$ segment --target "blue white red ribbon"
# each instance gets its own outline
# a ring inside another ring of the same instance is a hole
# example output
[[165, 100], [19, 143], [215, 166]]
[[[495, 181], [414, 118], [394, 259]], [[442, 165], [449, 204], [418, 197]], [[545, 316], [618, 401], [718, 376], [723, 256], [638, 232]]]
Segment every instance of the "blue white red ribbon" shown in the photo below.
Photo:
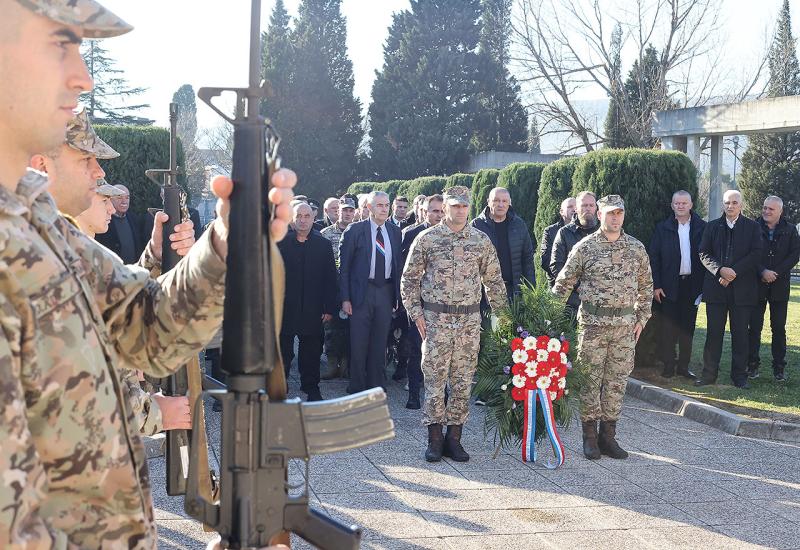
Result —
[[522, 462], [536, 462], [537, 457], [536, 446], [536, 428], [537, 396], [542, 405], [546, 431], [554, 452], [555, 462], [548, 462], [545, 466], [549, 469], [555, 469], [563, 465], [565, 458], [565, 450], [558, 434], [554, 414], [553, 405], [547, 390], [540, 389], [532, 390], [527, 388], [524, 403], [524, 418], [522, 448]]

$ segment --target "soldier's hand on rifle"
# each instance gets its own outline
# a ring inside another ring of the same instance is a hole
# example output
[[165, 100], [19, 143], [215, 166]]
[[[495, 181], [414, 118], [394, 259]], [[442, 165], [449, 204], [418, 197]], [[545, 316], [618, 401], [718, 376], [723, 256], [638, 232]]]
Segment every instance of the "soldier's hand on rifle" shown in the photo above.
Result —
[[[194, 225], [190, 219], [175, 226], [175, 232], [170, 235], [170, 240], [172, 241], [171, 248], [176, 251], [179, 256], [185, 256], [191, 247], [195, 243], [194, 232]], [[163, 212], [158, 212], [154, 218], [154, 223], [150, 243], [154, 256], [160, 261], [162, 258], [163, 224], [169, 221], [169, 216]]]
[[[269, 200], [275, 207], [274, 219], [271, 221], [270, 232], [273, 239], [278, 242], [286, 235], [292, 216], [292, 211], [290, 205], [293, 195], [292, 189], [296, 183], [297, 177], [293, 171], [286, 169], [280, 169], [274, 173], [271, 180], [272, 186], [269, 192]], [[227, 255], [228, 217], [230, 209], [230, 203], [229, 198], [233, 188], [233, 182], [229, 177], [217, 176], [212, 182], [211, 186], [214, 193], [218, 198], [216, 209], [217, 217], [213, 225], [212, 241], [215, 251], [224, 259]]]
[[192, 428], [190, 407], [188, 397], [184, 396], [165, 396], [159, 393], [151, 396], [157, 402], [162, 414], [164, 430], [182, 429], [187, 430]]

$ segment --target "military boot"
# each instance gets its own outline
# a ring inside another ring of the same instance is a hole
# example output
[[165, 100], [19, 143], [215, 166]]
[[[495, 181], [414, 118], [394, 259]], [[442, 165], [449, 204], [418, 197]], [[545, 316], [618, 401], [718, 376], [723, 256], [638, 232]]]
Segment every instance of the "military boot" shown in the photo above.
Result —
[[600, 421], [600, 429], [598, 443], [599, 448], [602, 453], [612, 458], [619, 459], [625, 459], [629, 456], [627, 452], [620, 447], [615, 438], [616, 428], [616, 421]]
[[405, 408], [413, 410], [419, 410], [421, 407], [420, 397], [420, 393], [419, 388], [410, 387], [409, 392], [409, 396]]
[[326, 367], [321, 371], [320, 376], [321, 380], [330, 380], [341, 377], [341, 370], [339, 364], [340, 359], [338, 357], [329, 355]]
[[594, 420], [582, 422], [583, 436], [583, 452], [586, 458], [593, 460], [601, 458], [601, 453], [598, 444], [597, 420]]
[[443, 455], [457, 462], [467, 462], [470, 458], [468, 454], [464, 449], [460, 442], [463, 425], [448, 425], [447, 432], [444, 444]]
[[427, 462], [437, 462], [441, 461], [443, 452], [444, 440], [441, 424], [430, 424], [428, 427], [428, 446], [424, 456]]

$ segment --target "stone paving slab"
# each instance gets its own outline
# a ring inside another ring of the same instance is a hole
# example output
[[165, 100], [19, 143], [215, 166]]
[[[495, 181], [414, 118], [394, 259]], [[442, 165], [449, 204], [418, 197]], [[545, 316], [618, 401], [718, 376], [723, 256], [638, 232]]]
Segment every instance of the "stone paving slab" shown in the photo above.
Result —
[[[494, 460], [495, 444], [483, 440], [483, 408], [473, 406], [463, 439], [474, 460], [461, 464], [446, 460], [434, 465], [424, 462], [423, 455], [427, 436], [420, 424], [420, 412], [403, 409], [406, 396], [401, 384], [390, 382], [388, 397], [398, 436], [395, 440], [362, 450], [311, 458], [309, 479], [314, 506], [338, 519], [359, 524], [365, 532], [361, 548], [394, 550], [536, 549], [734, 549], [775, 548], [800, 549], [800, 445], [732, 436], [628, 396], [619, 425], [619, 439], [632, 455], [625, 461], [583, 459], [579, 423], [575, 423], [561, 434], [568, 451], [566, 466], [553, 472], [540, 464], [522, 464], [519, 450], [500, 451]], [[166, 496], [162, 481], [153, 481], [160, 548], [203, 548], [210, 536], [184, 514], [182, 498]], [[210, 444], [215, 451], [219, 446], [219, 415], [208, 408], [207, 417]], [[163, 456], [149, 460], [152, 480], [163, 480], [165, 473]], [[330, 397], [343, 394], [343, 382], [323, 382], [323, 395]], [[304, 482], [305, 464], [294, 460], [289, 473], [293, 482]], [[313, 547], [293, 536], [293, 548], [306, 549]], [[297, 380], [291, 379], [292, 394], [297, 396]], [[542, 456], [549, 457], [550, 450], [542, 445]], [[212, 453], [211, 466], [217, 468], [216, 456]]]

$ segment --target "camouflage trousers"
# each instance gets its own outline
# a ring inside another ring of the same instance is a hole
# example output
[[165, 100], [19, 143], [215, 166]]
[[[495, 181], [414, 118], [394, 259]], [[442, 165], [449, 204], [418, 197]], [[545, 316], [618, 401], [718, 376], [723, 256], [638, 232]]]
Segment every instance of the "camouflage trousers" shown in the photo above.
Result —
[[[422, 345], [422, 370], [424, 378], [425, 396], [423, 411], [423, 425], [437, 424], [452, 425], [460, 425], [466, 422], [469, 411], [469, 401], [473, 377], [476, 370], [480, 341], [480, 328], [481, 318], [479, 313], [464, 315], [437, 313], [425, 309], [426, 336]], [[450, 394], [445, 405], [445, 389], [448, 385]]]
[[581, 421], [599, 420], [616, 421], [621, 413], [623, 399], [626, 389], [627, 380], [634, 366], [635, 338], [633, 325], [629, 324], [611, 326], [588, 325], [582, 327], [579, 342], [578, 358], [582, 365], [588, 367], [588, 381], [580, 393], [581, 407]]

